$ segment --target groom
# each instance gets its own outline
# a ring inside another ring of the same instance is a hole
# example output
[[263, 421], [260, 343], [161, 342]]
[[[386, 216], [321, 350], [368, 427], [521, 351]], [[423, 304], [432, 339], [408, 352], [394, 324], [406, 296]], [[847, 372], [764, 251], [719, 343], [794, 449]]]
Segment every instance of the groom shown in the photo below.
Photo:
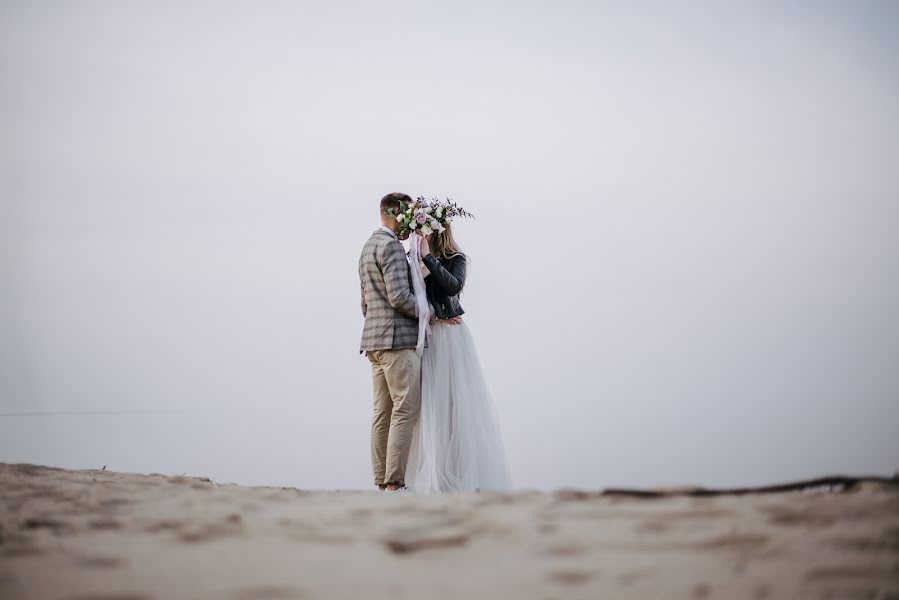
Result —
[[405, 487], [405, 469], [411, 443], [413, 428], [417, 420], [421, 401], [421, 358], [415, 351], [419, 331], [417, 303], [412, 287], [412, 276], [409, 263], [398, 235], [400, 224], [387, 211], [392, 209], [398, 213], [413, 201], [407, 194], [391, 193], [380, 200], [381, 227], [374, 232], [363, 247], [359, 262], [363, 315], [365, 319], [360, 350], [365, 352], [372, 366], [374, 393], [374, 412], [371, 431], [371, 453], [375, 484], [382, 490], [395, 491]]

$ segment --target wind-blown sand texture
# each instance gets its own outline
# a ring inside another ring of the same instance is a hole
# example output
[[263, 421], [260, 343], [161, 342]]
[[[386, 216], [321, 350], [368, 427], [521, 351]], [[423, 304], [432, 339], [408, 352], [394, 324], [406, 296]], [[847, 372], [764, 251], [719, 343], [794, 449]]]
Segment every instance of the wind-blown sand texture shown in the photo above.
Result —
[[0, 598], [21, 600], [268, 599], [568, 599], [665, 599], [669, 598], [774, 599], [899, 599], [899, 493], [894, 485], [867, 483], [841, 493], [821, 491], [706, 497], [675, 496], [649, 499], [571, 491], [417, 497], [364, 492], [311, 492], [285, 488], [218, 485], [200, 477], [129, 474], [95, 470], [73, 471], [38, 466], [0, 464]]

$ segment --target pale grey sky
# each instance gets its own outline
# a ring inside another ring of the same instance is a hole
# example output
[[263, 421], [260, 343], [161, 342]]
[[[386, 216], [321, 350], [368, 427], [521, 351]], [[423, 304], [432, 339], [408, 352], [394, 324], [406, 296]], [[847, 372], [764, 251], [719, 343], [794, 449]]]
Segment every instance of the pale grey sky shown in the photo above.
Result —
[[224, 481], [320, 488], [364, 488], [369, 482], [370, 375], [357, 351], [361, 329], [356, 266], [359, 250], [377, 223], [377, 201], [389, 191], [452, 197], [478, 216], [456, 230], [474, 266], [462, 301], [496, 400], [517, 487], [757, 483], [838, 472], [891, 473], [899, 467], [899, 243], [899, 9], [894, 2], [2, 2], [0, 14], [0, 413], [79, 413], [66, 415], [0, 416], [0, 461], [205, 475]]

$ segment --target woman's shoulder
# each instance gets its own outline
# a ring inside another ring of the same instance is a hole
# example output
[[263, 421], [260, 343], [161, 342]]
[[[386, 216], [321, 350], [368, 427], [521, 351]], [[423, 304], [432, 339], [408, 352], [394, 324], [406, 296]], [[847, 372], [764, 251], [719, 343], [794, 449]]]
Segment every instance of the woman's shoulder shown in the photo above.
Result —
[[460, 252], [449, 256], [442, 259], [452, 264], [458, 261], [462, 263], [467, 263], [468, 259], [466, 255]]

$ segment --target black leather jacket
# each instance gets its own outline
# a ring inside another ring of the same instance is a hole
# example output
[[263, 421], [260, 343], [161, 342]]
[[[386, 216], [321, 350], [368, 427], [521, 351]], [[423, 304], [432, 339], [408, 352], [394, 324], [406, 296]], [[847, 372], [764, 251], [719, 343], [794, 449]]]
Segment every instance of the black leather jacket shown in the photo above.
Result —
[[459, 295], [464, 285], [466, 275], [467, 259], [463, 254], [457, 254], [450, 258], [436, 259], [430, 254], [422, 258], [430, 273], [425, 280], [427, 297], [429, 302], [434, 308], [436, 319], [447, 319], [465, 314], [459, 302]]

